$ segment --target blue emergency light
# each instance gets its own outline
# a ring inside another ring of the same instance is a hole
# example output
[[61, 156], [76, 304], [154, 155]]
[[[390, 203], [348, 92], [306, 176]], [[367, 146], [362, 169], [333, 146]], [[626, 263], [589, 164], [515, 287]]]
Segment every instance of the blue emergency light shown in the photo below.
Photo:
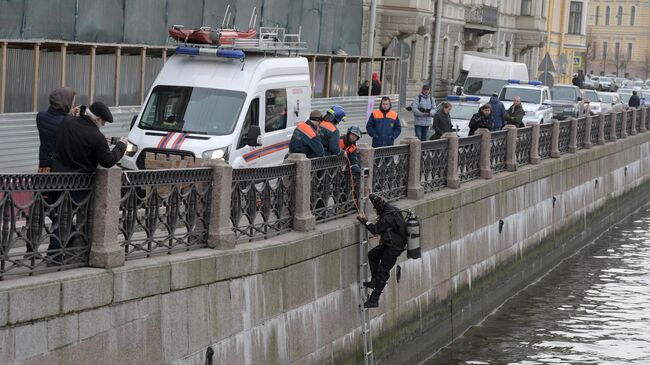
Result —
[[201, 55], [221, 57], [223, 58], [240, 59], [244, 58], [245, 56], [244, 52], [240, 50], [221, 49], [209, 48], [187, 47], [180, 46], [176, 48], [176, 53], [184, 55], [197, 56]]
[[540, 81], [523, 81], [514, 79], [510, 79], [506, 81], [511, 84], [522, 84], [522, 85], [526, 84], [536, 86], [540, 86], [544, 84]]
[[480, 97], [474, 96], [464, 96], [452, 95], [448, 95], [447, 97], [447, 101], [472, 101], [476, 102], [480, 101]]

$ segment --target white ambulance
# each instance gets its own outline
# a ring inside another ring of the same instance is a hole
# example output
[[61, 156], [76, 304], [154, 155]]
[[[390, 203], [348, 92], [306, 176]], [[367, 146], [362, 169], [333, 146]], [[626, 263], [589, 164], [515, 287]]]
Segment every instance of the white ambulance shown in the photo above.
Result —
[[129, 142], [126, 153], [122, 161], [122, 167], [128, 169], [144, 169], [146, 153], [151, 152], [159, 159], [161, 154], [167, 159], [173, 156], [201, 158], [205, 160], [223, 158], [235, 168], [276, 165], [281, 163], [288, 152], [289, 142], [296, 124], [307, 119], [310, 112], [311, 102], [310, 76], [307, 60], [281, 43], [263, 50], [253, 47], [238, 49], [234, 47], [227, 49], [209, 46], [185, 45], [177, 47], [175, 54], [168, 60], [155, 80], [143, 106], [128, 136]]

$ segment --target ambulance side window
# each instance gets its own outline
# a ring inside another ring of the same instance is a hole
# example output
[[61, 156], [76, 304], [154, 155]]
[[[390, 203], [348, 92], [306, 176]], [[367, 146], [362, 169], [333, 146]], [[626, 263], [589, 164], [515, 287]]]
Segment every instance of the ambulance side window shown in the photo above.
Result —
[[286, 89], [271, 89], [266, 91], [265, 96], [265, 133], [286, 129], [287, 124], [287, 98]]
[[237, 148], [239, 149], [245, 147], [249, 129], [251, 125], [257, 126], [259, 123], [259, 99], [255, 97], [251, 102], [245, 118], [243, 128]]

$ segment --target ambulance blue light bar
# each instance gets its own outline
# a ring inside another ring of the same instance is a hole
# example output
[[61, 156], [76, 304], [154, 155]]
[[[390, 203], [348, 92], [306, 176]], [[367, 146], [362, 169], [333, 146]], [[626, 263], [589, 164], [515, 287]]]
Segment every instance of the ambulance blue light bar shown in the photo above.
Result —
[[472, 101], [476, 102], [480, 101], [480, 97], [474, 96], [464, 96], [452, 95], [448, 95], [447, 97], [447, 101]]
[[205, 56], [213, 56], [225, 58], [237, 59], [241, 59], [245, 57], [244, 51], [238, 50], [220, 49], [210, 48], [187, 47], [180, 46], [176, 48], [176, 53], [178, 54], [194, 56], [204, 55]]
[[511, 84], [521, 84], [523, 85], [528, 84], [526, 85], [540, 86], [544, 84], [540, 81], [523, 81], [514, 79], [510, 79], [506, 81]]

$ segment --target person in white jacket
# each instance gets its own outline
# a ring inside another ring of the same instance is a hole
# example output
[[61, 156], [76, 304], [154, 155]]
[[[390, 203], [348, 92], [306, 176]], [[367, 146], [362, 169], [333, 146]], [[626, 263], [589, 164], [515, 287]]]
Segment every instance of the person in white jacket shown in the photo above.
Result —
[[416, 137], [423, 141], [427, 140], [428, 129], [432, 126], [433, 119], [431, 111], [435, 111], [435, 102], [433, 98], [430, 94], [430, 86], [426, 84], [422, 86], [422, 91], [414, 100], [411, 106], [411, 109], [415, 118], [414, 124]]

